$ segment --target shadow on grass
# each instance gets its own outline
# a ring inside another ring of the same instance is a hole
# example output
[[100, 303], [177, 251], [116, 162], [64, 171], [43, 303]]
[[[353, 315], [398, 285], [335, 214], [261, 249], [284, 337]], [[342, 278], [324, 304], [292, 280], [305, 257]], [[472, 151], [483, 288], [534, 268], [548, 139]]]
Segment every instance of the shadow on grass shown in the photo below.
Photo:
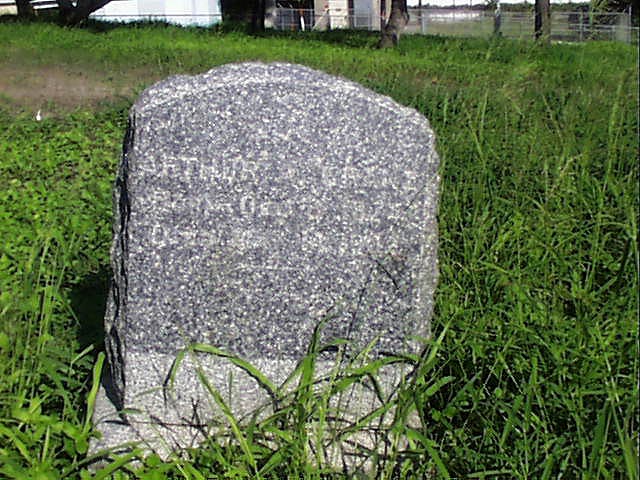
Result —
[[[210, 26], [184, 26], [174, 25], [161, 20], [145, 20], [126, 22], [109, 22], [93, 18], [89, 18], [76, 27], [97, 34], [107, 33], [119, 29], [155, 28], [159, 30], [166, 29], [179, 29], [214, 34], [224, 34], [239, 33], [258, 38], [281, 38], [293, 40], [312, 40], [344, 47], [357, 48], [375, 47], [379, 39], [380, 32], [354, 29], [338, 29], [323, 31], [304, 31], [296, 30], [292, 31], [271, 29], [260, 32], [252, 31], [248, 23], [233, 21], [226, 21]], [[29, 20], [20, 19], [15, 15], [0, 15], [0, 23], [41, 23], [61, 25], [60, 21], [55, 11], [52, 11]]]
[[92, 344], [100, 351], [104, 350], [104, 318], [110, 279], [110, 270], [106, 267], [102, 267], [99, 272], [90, 275], [86, 277], [74, 287], [70, 295], [72, 309], [79, 323], [78, 338], [81, 348], [84, 348]]
[[374, 47], [379, 39], [380, 31], [372, 31], [349, 29], [338, 29], [323, 31], [311, 31], [266, 29], [265, 31], [253, 31], [248, 23], [233, 21], [226, 21], [209, 26], [183, 26], [171, 24], [162, 20], [144, 20], [128, 22], [108, 22], [95, 19], [89, 19], [80, 27], [95, 33], [104, 33], [119, 29], [153, 28], [158, 30], [167, 29], [178, 29], [206, 34], [242, 34], [256, 38], [280, 38], [292, 40], [312, 40], [345, 47], [358, 48]]

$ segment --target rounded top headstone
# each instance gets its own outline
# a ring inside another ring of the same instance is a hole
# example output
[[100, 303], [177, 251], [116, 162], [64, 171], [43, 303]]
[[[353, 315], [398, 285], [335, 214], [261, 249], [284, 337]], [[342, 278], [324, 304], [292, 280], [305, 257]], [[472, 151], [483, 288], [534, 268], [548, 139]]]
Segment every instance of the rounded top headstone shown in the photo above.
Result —
[[[350, 342], [337, 353], [328, 349], [314, 362], [314, 381], [333, 374], [337, 365], [368, 347], [359, 360], [390, 353], [416, 353], [423, 344], [417, 338], [428, 336], [437, 276], [438, 159], [433, 132], [423, 115], [352, 82], [298, 65], [247, 63], [222, 66], [201, 75], [172, 77], [147, 89], [133, 106], [114, 192], [114, 218], [111, 260], [114, 275], [105, 316], [105, 340], [110, 372], [96, 401], [95, 418], [99, 418], [103, 438], [91, 448], [114, 447], [130, 441], [141, 441], [164, 454], [212, 434], [201, 422], [226, 425], [202, 381], [203, 375], [224, 399], [235, 418], [256, 419], [273, 402], [273, 392], [254, 376], [255, 369], [282, 389], [311, 344], [315, 329], [321, 323], [319, 346], [343, 338]], [[398, 363], [379, 370], [374, 381], [339, 389], [331, 398], [333, 431], [344, 428], [345, 421], [367, 428], [366, 438], [340, 437], [345, 454], [361, 462], [361, 447], [376, 452], [370, 433], [383, 431], [378, 415], [370, 429], [361, 422], [393, 393], [410, 368]], [[191, 356], [174, 372], [177, 351], [190, 342], [206, 343], [247, 360], [253, 369], [224, 355]]]
[[419, 113], [348, 80], [297, 65], [278, 63], [246, 63], [221, 66], [199, 76], [173, 76], [145, 90], [132, 109], [121, 174], [119, 203], [124, 195], [128, 204], [122, 234], [126, 237], [127, 317], [123, 322], [129, 348], [174, 351], [189, 341], [206, 342], [245, 357], [300, 357], [306, 350], [313, 327], [324, 318], [323, 339], [348, 338], [363, 346], [376, 339], [376, 352], [416, 350], [412, 336], [427, 336], [436, 276], [438, 165], [434, 135], [427, 120]]

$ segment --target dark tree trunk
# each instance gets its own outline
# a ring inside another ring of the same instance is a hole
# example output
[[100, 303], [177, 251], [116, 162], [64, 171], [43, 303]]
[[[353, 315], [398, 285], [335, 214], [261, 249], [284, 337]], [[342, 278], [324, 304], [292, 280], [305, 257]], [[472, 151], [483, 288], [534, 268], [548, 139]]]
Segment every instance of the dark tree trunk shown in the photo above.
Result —
[[409, 20], [409, 16], [407, 6], [407, 0], [391, 0], [391, 10], [389, 19], [382, 31], [381, 39], [378, 44], [378, 48], [386, 48], [393, 47], [398, 45], [401, 34]]
[[31, 6], [30, 0], [16, 0], [17, 14], [18, 18], [25, 19], [33, 18], [35, 16], [35, 12], [32, 5]]
[[540, 40], [544, 42], [549, 42], [551, 33], [550, 4], [550, 0], [535, 0], [535, 22], [534, 31], [536, 40]]
[[254, 3], [252, 11], [251, 25], [251, 29], [253, 33], [259, 32], [263, 32], [265, 29], [266, 3], [266, 0], [254, 0]]
[[90, 14], [102, 7], [112, 0], [78, 0], [75, 6], [72, 4], [71, 0], [57, 0], [59, 12], [60, 20], [64, 25], [77, 25], [87, 20]]
[[58, 12], [61, 23], [65, 24], [69, 24], [71, 19], [74, 7], [71, 0], [57, 0], [58, 8]]
[[251, 21], [253, 9], [255, 4], [255, 0], [221, 0], [220, 4], [222, 9], [223, 21], [239, 22], [244, 23], [248, 23]]

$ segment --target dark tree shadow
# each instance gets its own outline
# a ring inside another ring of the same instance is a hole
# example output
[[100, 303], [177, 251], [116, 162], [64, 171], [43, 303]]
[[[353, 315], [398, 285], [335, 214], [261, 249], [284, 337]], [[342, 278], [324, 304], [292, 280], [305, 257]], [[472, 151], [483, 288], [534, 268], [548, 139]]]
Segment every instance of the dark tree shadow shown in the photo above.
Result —
[[[72, 308], [79, 323], [77, 338], [82, 350], [90, 345], [94, 345], [93, 355], [105, 351], [105, 342], [104, 319], [111, 277], [111, 271], [109, 267], [103, 266], [97, 273], [87, 276], [72, 289], [70, 296]], [[116, 394], [111, 379], [110, 370], [107, 362], [103, 368], [101, 382], [106, 394], [109, 399], [119, 411], [124, 407]]]
[[[181, 29], [213, 34], [236, 33], [240, 32], [254, 37], [267, 38], [284, 38], [296, 40], [312, 40], [344, 47], [359, 48], [374, 47], [379, 39], [380, 31], [372, 31], [349, 29], [338, 29], [323, 31], [299, 31], [268, 29], [264, 31], [253, 31], [249, 22], [244, 22], [229, 20], [210, 26], [181, 26], [173, 25], [161, 20], [144, 20], [129, 22], [109, 22], [94, 18], [89, 18], [76, 27], [97, 34], [101, 34], [120, 29], [134, 30], [140, 28], [173, 29]], [[54, 10], [27, 21], [20, 19], [15, 15], [0, 15], [0, 23], [38, 23], [61, 24], [57, 15]]]
[[70, 296], [71, 300], [71, 306], [79, 322], [78, 339], [82, 349], [92, 344], [96, 347], [97, 351], [102, 351], [104, 348], [104, 318], [110, 279], [110, 270], [106, 267], [102, 267], [99, 272], [90, 275], [86, 277], [72, 289]]

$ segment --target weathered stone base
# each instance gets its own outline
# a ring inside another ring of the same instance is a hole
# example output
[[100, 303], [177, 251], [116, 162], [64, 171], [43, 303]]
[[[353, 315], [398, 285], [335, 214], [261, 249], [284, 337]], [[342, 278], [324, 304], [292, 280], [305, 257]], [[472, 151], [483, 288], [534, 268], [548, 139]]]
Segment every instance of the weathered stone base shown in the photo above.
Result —
[[[281, 390], [288, 393], [278, 402], [252, 376], [226, 359], [210, 355], [186, 356], [179, 369], [171, 389], [167, 381], [175, 356], [163, 354], [129, 351], [127, 361], [129, 379], [137, 379], [141, 383], [128, 384], [124, 415], [120, 415], [110, 397], [108, 387], [101, 386], [95, 407], [94, 424], [103, 437], [92, 443], [90, 453], [94, 454], [106, 449], [116, 449], [125, 444], [135, 443], [149, 453], [153, 452], [165, 459], [186, 449], [198, 446], [207, 438], [227, 439], [230, 434], [229, 423], [220, 406], [207, 390], [195, 372], [199, 370], [229, 408], [237, 422], [244, 425], [253, 418], [263, 421], [283, 406], [296, 401], [293, 397], [300, 380], [298, 376]], [[320, 380], [313, 384], [313, 401], [325, 406], [308, 412], [307, 428], [311, 460], [341, 470], [353, 471], [363, 469], [370, 472], [376, 466], [371, 464], [372, 452], [385, 456], [388, 448], [387, 428], [393, 420], [394, 410], [389, 410], [347, 434], [344, 430], [383, 405], [379, 398], [380, 392], [385, 399], [393, 397], [394, 387], [400, 383], [409, 370], [407, 365], [386, 366], [377, 377], [379, 393], [373, 388], [371, 380], [366, 377], [339, 393], [329, 394], [331, 387], [345, 370], [339, 372], [335, 361], [324, 360], [316, 363], [315, 378]], [[274, 360], [257, 359], [250, 363], [279, 388], [297, 366], [292, 359]], [[338, 439], [334, 438], [338, 432], [345, 433]], [[320, 410], [324, 410], [323, 418], [319, 417]]]

